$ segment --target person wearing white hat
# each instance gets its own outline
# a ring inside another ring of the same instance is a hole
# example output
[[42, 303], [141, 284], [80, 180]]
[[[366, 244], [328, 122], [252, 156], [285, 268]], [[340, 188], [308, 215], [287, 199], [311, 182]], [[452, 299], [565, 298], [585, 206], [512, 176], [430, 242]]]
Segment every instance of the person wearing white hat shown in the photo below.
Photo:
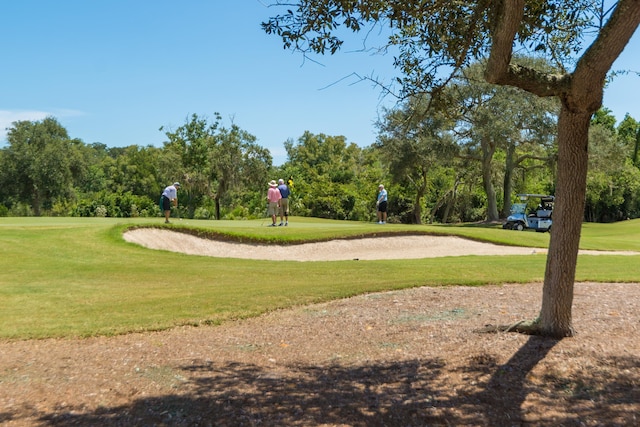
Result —
[[278, 183], [274, 180], [269, 181], [269, 189], [267, 193], [268, 206], [268, 210], [267, 214], [271, 216], [272, 220], [272, 224], [269, 226], [276, 227], [276, 219], [279, 209], [279, 203], [282, 197], [280, 192], [278, 189]]
[[177, 190], [181, 187], [179, 182], [175, 182], [171, 185], [166, 187], [163, 192], [161, 196], [160, 203], [161, 208], [164, 212], [165, 219], [165, 223], [170, 223], [169, 218], [170, 218], [171, 208], [172, 205], [176, 207], [178, 206]]
[[377, 208], [377, 212], [378, 224], [386, 224], [387, 216], [387, 192], [384, 188], [384, 185], [380, 184], [378, 188], [378, 195], [376, 204]]

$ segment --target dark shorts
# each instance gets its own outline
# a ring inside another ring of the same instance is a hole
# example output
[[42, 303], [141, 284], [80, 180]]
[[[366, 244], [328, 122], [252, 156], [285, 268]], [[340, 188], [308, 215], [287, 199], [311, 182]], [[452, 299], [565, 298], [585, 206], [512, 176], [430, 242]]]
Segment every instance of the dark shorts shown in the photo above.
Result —
[[377, 209], [380, 212], [387, 212], [387, 201], [382, 201], [384, 202], [380, 202]]
[[167, 210], [171, 210], [171, 203], [170, 199], [162, 195], [161, 200], [162, 209], [166, 211]]

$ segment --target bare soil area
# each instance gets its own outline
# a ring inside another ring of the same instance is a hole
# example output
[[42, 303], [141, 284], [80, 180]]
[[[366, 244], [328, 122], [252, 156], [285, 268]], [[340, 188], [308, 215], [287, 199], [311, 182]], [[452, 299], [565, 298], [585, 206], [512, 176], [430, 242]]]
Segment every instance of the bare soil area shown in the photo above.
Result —
[[167, 331], [85, 339], [10, 341], [0, 342], [0, 425], [13, 426], [449, 426], [617, 426], [640, 425], [640, 284], [576, 283], [573, 315], [577, 336], [557, 341], [512, 333], [482, 334], [473, 331], [487, 324], [507, 324], [537, 316], [543, 285], [534, 283], [499, 286], [423, 288], [364, 295], [333, 302], [278, 311], [255, 318], [211, 327], [182, 327]]

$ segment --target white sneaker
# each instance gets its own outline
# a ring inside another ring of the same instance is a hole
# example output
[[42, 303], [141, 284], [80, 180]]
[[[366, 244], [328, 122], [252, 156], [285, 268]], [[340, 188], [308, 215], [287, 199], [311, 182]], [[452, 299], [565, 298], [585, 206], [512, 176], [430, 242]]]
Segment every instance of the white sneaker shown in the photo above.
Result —
[[383, 224], [383, 222], [382, 221], [378, 221], [378, 224]]

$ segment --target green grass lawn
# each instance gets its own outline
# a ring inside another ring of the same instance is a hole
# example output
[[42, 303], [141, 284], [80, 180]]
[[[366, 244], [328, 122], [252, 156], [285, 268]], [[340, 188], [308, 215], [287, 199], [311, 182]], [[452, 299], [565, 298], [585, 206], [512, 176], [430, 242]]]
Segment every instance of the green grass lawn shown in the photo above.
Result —
[[[146, 249], [123, 241], [122, 232], [132, 226], [163, 225], [159, 219], [52, 218], [0, 218], [0, 339], [13, 339], [105, 335], [170, 328], [179, 325], [217, 324], [229, 320], [258, 315], [272, 310], [351, 296], [363, 293], [423, 286], [467, 285], [475, 286], [512, 282], [522, 283], [543, 280], [546, 256], [474, 256], [411, 260], [318, 262], [264, 261], [199, 257]], [[242, 241], [257, 240], [286, 243], [354, 236], [411, 233], [446, 234], [516, 246], [547, 247], [550, 234], [504, 230], [499, 227], [379, 225], [367, 223], [299, 218], [291, 218], [289, 227], [268, 228], [265, 221], [175, 221], [172, 228], [189, 228], [201, 233], [217, 233]], [[578, 263], [577, 281], [640, 282], [640, 260], [638, 256], [581, 256]], [[640, 219], [613, 224], [585, 224], [580, 248], [589, 249], [640, 251]]]

